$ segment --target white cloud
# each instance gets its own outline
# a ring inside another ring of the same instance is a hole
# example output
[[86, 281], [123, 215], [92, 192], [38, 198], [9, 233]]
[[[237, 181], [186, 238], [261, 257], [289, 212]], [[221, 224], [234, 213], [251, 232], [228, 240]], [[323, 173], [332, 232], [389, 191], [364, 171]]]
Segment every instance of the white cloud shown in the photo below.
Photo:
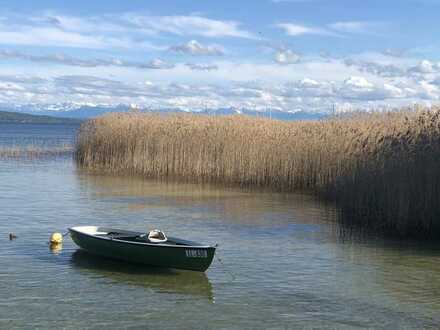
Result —
[[197, 71], [209, 71], [218, 70], [218, 66], [214, 64], [205, 64], [189, 63], [184, 64], [192, 70]]
[[18, 84], [11, 82], [0, 82], [0, 90], [3, 91], [25, 91], [25, 88]]
[[77, 33], [63, 31], [47, 28], [37, 28], [25, 27], [18, 31], [8, 31], [3, 29], [0, 32], [0, 44], [19, 45], [38, 45], [62, 47], [97, 48], [103, 48], [106, 46], [118, 47], [122, 46], [127, 47], [126, 41], [106, 40], [102, 38], [82, 35]]
[[[346, 60], [325, 54], [325, 60], [316, 54], [299, 54], [287, 45], [277, 46], [266, 46], [262, 55], [267, 57], [265, 61], [256, 60], [250, 56], [218, 57], [214, 64], [203, 58], [199, 62], [196, 57], [174, 64], [168, 62], [165, 56], [169, 56], [169, 40], [165, 34], [176, 34], [180, 40], [171, 50], [191, 55], [222, 55], [224, 51], [222, 47], [198, 37], [202, 32], [196, 31], [192, 21], [184, 28], [174, 32], [177, 25], [170, 24], [168, 28], [157, 26], [159, 20], [149, 25], [141, 20], [151, 16], [130, 14], [133, 21], [125, 14], [99, 25], [96, 17], [76, 18], [56, 17], [11, 23], [3, 31], [29, 31], [35, 28], [51, 29], [63, 33], [67, 32], [90, 38], [96, 42], [95, 47], [108, 47], [110, 38], [122, 46], [124, 39], [128, 45], [151, 38], [168, 45], [162, 48], [163, 53], [151, 55], [141, 47], [134, 52], [124, 52], [119, 49], [115, 58], [109, 50], [88, 52], [97, 58], [79, 56], [80, 51], [69, 50], [74, 56], [54, 52], [43, 47], [36, 53], [32, 51], [0, 50], [0, 102], [18, 103], [31, 102], [39, 103], [66, 102], [120, 104], [136, 103], [142, 106], [194, 108], [234, 106], [240, 108], [265, 109], [269, 107], [287, 111], [299, 110], [330, 110], [333, 104], [349, 104], [354, 107], [370, 107], [403, 104], [419, 101], [433, 102], [440, 99], [440, 66], [436, 62], [425, 60], [419, 62], [411, 57], [399, 58], [392, 54], [370, 53], [355, 54]], [[294, 25], [290, 32], [294, 35], [321, 34], [335, 33], [328, 25], [323, 28]], [[159, 55], [162, 59], [138, 59], [142, 53], [151, 58]], [[133, 69], [159, 69], [145, 72]], [[242, 26], [237, 23], [236, 29], [242, 31]], [[4, 21], [0, 19], [0, 26], [4, 26]], [[341, 36], [350, 32], [339, 32]], [[187, 38], [191, 34], [198, 36]], [[96, 26], [96, 34], [92, 33]]]
[[291, 50], [287, 49], [288, 50], [278, 50], [275, 54], [274, 59], [276, 63], [283, 65], [293, 64], [298, 63], [300, 59], [300, 55]]
[[190, 40], [188, 43], [172, 46], [170, 48], [171, 51], [187, 54], [194, 55], [220, 56], [224, 55], [224, 50], [221, 46], [215, 45], [208, 45], [204, 46], [195, 40]]
[[[233, 21], [216, 20], [201, 16], [161, 16], [143, 15], [132, 13], [123, 13], [119, 15], [105, 15], [85, 16], [81, 17], [51, 14], [30, 16], [18, 15], [4, 16], [0, 23], [0, 44], [19, 45], [28, 45], [96, 49], [113, 48], [163, 50], [167, 47], [152, 44], [148, 39], [159, 34], [171, 34], [183, 36], [228, 37], [252, 39], [256, 38], [252, 33], [241, 28], [241, 23]], [[219, 52], [220, 48], [214, 48], [209, 50]]]
[[276, 24], [276, 27], [283, 29], [287, 35], [292, 36], [297, 36], [309, 34], [314, 35], [330, 35], [328, 36], [334, 35], [333, 33], [324, 29], [316, 27], [311, 27], [294, 23], [278, 23], [280, 24]]
[[345, 59], [344, 64], [350, 67], [355, 67], [361, 72], [368, 73], [379, 76], [384, 77], [398, 77], [405, 76], [407, 73], [406, 69], [393, 64], [373, 62], [374, 61], [365, 61], [361, 60]]
[[130, 22], [140, 28], [147, 28], [157, 32], [163, 32], [178, 35], [195, 35], [209, 37], [231, 37], [255, 39], [255, 34], [240, 28], [241, 23], [234, 21], [226, 21], [210, 19], [202, 16], [143, 16], [135, 14], [126, 14], [124, 17]]
[[[100, 27], [100, 21], [94, 18], [71, 18], [78, 23], [64, 26], [46, 16], [37, 16], [32, 18], [22, 17], [8, 17], [4, 20], [0, 22], [0, 44], [17, 45], [29, 45], [75, 48], [102, 49], [100, 48], [139, 48], [156, 49], [160, 48], [151, 44], [145, 40], [134, 40], [133, 33], [137, 32], [127, 28], [117, 32], [112, 30], [108, 31], [105, 27]], [[100, 19], [105, 20], [105, 18]]]
[[[93, 33], [97, 34], [106, 33], [112, 33], [116, 34], [121, 33], [129, 33], [133, 31], [133, 27], [131, 26], [119, 16], [111, 15], [85, 16], [79, 17], [55, 14], [50, 14], [46, 15], [29, 17], [31, 21], [39, 25], [45, 25], [57, 28], [64, 31], [76, 31], [82, 33]], [[154, 35], [155, 31], [148, 31], [147, 29], [143, 29], [141, 34], [150, 35]]]
[[375, 100], [383, 100], [387, 97], [387, 93], [381, 88], [375, 85], [363, 77], [350, 77], [343, 82], [338, 88], [337, 92], [343, 99], [352, 100], [360, 100], [364, 101]]
[[153, 59], [142, 66], [142, 67], [152, 69], [170, 69], [174, 67], [174, 65], [166, 62], [160, 59]]
[[39, 77], [32, 77], [20, 75], [0, 75], [0, 81], [7, 82], [17, 83], [22, 84], [42, 84], [47, 83], [47, 80]]
[[439, 100], [440, 92], [438, 86], [426, 81], [411, 85], [373, 82], [363, 76], [354, 76], [340, 81], [330, 81], [307, 78], [276, 84], [260, 81], [231, 82], [227, 84], [187, 83], [157, 83], [149, 81], [127, 82], [87, 75], [63, 75], [39, 82], [34, 77], [0, 76], [0, 101], [21, 104], [32, 101], [42, 103], [61, 102], [120, 104], [136, 103], [142, 107], [196, 109], [208, 107], [232, 107], [264, 110], [268, 107], [286, 111], [302, 109], [309, 111], [323, 111], [330, 110], [334, 104], [346, 104], [356, 108], [377, 107], [408, 103], [414, 97], [428, 101]]
[[[386, 105], [399, 104], [397, 100], [403, 99], [407, 99], [414, 96], [415, 90], [404, 86], [397, 86], [391, 83], [374, 83], [368, 80], [364, 77], [350, 77], [337, 87], [336, 92], [337, 98], [341, 100], [360, 103], [367, 102], [373, 102], [373, 106], [379, 104], [376, 102], [381, 102]], [[368, 106], [368, 103], [363, 105], [363, 107]]]
[[300, 85], [303, 87], [310, 88], [314, 88], [320, 86], [320, 84], [315, 80], [307, 78], [305, 78], [300, 81]]
[[336, 22], [331, 24], [330, 23], [329, 27], [335, 30], [345, 32], [353, 32], [354, 29], [358, 33], [360, 28], [361, 29], [363, 28], [359, 22]]
[[342, 21], [340, 22], [335, 22], [329, 25], [329, 28], [339, 32], [348, 33], [372, 33], [387, 25], [385, 23], [381, 22], [359, 21]]
[[291, 36], [312, 35], [317, 35], [339, 37], [350, 34], [377, 34], [385, 28], [389, 24], [384, 22], [355, 21], [333, 22], [324, 27], [314, 26], [310, 26], [294, 23], [282, 23], [276, 24], [276, 27], [283, 29], [287, 35]]
[[[383, 86], [384, 89], [390, 97], [394, 98], [398, 98], [405, 97], [407, 93], [403, 90], [402, 89], [390, 84], [385, 83]], [[407, 89], [406, 92], [409, 92]]]
[[282, 87], [282, 95], [289, 97], [301, 98], [302, 100], [306, 100], [310, 98], [330, 98], [335, 96], [334, 91], [335, 87], [333, 83], [325, 81], [319, 82], [313, 79], [307, 78], [287, 83]]
[[319, 52], [319, 56], [324, 59], [328, 61], [330, 61], [338, 58], [334, 56], [328, 51], [324, 50], [323, 50]]
[[416, 82], [422, 80], [433, 80], [438, 78], [440, 74], [440, 62], [435, 62], [425, 59], [418, 62], [411, 58], [395, 58], [397, 57], [390, 58], [390, 56], [372, 53], [365, 57], [367, 60], [362, 59], [362, 56], [358, 57], [354, 59], [350, 58], [345, 59], [343, 62], [346, 66], [357, 69], [361, 73], [367, 73], [379, 77], [394, 79], [410, 79]]
[[374, 86], [373, 84], [368, 81], [363, 77], [350, 77], [344, 81], [344, 84], [350, 88], [360, 90], [371, 90]]
[[138, 62], [128, 61], [116, 58], [104, 59], [105, 58], [84, 59], [73, 57], [60, 53], [61, 54], [34, 55], [16, 51], [6, 50], [0, 50], [0, 59], [15, 59], [39, 63], [47, 63], [81, 67], [103, 67], [110, 66], [131, 68], [144, 69], [169, 69], [175, 66], [160, 59], [154, 59], [147, 62]]
[[420, 96], [425, 98], [430, 99], [438, 100], [440, 97], [440, 90], [438, 87], [431, 83], [426, 81], [421, 81], [420, 80], [419, 85], [421, 89], [421, 94]]
[[64, 76], [59, 76], [52, 79], [52, 94], [59, 94], [70, 95], [71, 97], [86, 96], [92, 100], [96, 96], [108, 96], [114, 98], [122, 97], [131, 98], [148, 95], [146, 91], [143, 93], [141, 89], [129, 84], [112, 79], [108, 79], [91, 76], [79, 75], [68, 75]]
[[422, 60], [419, 64], [409, 69], [409, 72], [417, 74], [426, 74], [435, 73], [440, 71], [440, 65], [432, 62], [428, 60]]
[[400, 58], [401, 57], [405, 55], [406, 51], [407, 50], [402, 49], [398, 49], [388, 48], [381, 53], [387, 56]]

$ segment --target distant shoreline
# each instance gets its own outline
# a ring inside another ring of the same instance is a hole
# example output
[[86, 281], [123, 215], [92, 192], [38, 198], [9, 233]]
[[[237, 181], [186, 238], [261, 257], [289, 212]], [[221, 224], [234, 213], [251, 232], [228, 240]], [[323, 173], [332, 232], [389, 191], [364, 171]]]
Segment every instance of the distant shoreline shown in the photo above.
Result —
[[37, 115], [22, 113], [13, 112], [5, 111], [0, 111], [0, 124], [79, 124], [84, 121], [80, 119], [55, 117], [44, 115]]

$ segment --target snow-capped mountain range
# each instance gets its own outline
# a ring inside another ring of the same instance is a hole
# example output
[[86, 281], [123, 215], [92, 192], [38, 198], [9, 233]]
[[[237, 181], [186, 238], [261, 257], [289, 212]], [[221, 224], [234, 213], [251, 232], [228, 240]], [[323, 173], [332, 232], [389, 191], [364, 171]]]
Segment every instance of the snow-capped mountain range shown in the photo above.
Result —
[[121, 104], [117, 105], [96, 104], [84, 103], [80, 104], [76, 103], [57, 103], [53, 104], [28, 104], [22, 105], [0, 104], [0, 111], [7, 111], [39, 115], [47, 115], [56, 117], [85, 119], [102, 115], [106, 113], [119, 112], [127, 112], [135, 110], [143, 112], [174, 113], [192, 113], [208, 115], [224, 115], [241, 114], [253, 116], [268, 117], [275, 119], [286, 120], [302, 120], [319, 119], [329, 115], [325, 113], [315, 112], [309, 112], [301, 110], [293, 111], [283, 111], [275, 109], [262, 111], [249, 109], [227, 108], [192, 110], [174, 108], [165, 108], [157, 109], [143, 108], [132, 105]]

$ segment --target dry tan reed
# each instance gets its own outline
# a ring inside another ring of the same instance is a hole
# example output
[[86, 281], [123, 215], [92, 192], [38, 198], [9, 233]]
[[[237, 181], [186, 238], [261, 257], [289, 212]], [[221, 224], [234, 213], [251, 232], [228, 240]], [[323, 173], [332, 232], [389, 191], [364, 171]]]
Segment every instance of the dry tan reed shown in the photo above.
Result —
[[91, 120], [82, 126], [77, 142], [76, 159], [82, 167], [116, 173], [139, 175], [149, 177], [182, 178], [194, 181], [203, 181], [264, 187], [287, 191], [308, 190], [336, 202], [345, 221], [399, 236], [435, 236], [440, 234], [440, 112], [432, 110], [423, 110], [368, 114], [310, 122], [288, 122], [240, 116], [214, 117], [190, 115], [126, 114], [112, 114]]

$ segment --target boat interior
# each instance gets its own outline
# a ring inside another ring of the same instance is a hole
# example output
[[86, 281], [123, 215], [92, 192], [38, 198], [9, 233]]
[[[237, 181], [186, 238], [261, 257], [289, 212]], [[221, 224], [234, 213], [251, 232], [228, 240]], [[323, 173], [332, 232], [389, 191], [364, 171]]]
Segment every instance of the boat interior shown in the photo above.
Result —
[[130, 231], [108, 228], [93, 226], [81, 226], [77, 227], [73, 227], [72, 229], [85, 234], [112, 239], [131, 242], [154, 244], [170, 245], [181, 246], [201, 246], [202, 244], [194, 242], [176, 238], [171, 237], [167, 237], [163, 232], [156, 229], [146, 233]]
[[152, 239], [148, 237], [148, 233], [132, 235], [128, 235], [123, 233], [115, 232], [109, 232], [105, 234], [98, 234], [95, 236], [107, 237], [111, 239], [116, 239], [126, 241], [134, 242], [149, 243], [156, 244], [179, 245], [188, 246], [188, 244], [185, 244], [181, 242], [177, 242], [171, 239], [166, 238], [159, 241]]

